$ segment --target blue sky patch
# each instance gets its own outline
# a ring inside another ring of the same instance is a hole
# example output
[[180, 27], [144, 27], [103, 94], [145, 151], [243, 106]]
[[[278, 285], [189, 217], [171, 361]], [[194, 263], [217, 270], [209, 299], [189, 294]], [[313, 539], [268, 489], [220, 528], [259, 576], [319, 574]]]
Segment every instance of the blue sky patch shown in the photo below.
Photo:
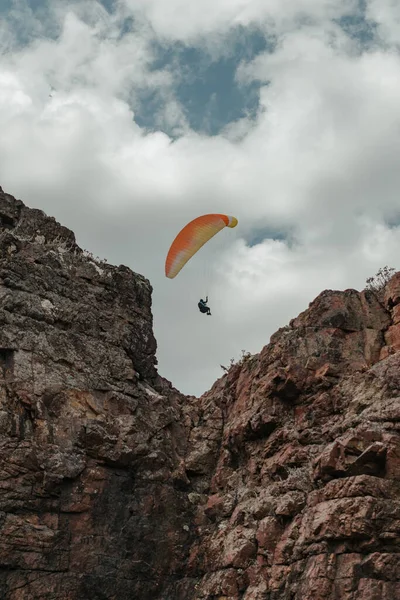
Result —
[[[256, 82], [246, 86], [239, 85], [235, 78], [237, 68], [242, 61], [248, 61], [267, 49], [267, 41], [260, 32], [241, 29], [236, 38], [228, 55], [213, 61], [207, 51], [200, 48], [187, 47], [180, 43], [167, 46], [155, 45], [157, 58], [153, 65], [154, 70], [171, 70], [176, 81], [174, 88], [175, 97], [182, 107], [187, 120], [192, 130], [210, 135], [217, 135], [227, 124], [246, 116], [255, 117], [258, 108], [260, 83]], [[151, 129], [154, 125], [153, 116], [157, 108], [157, 94], [144, 93], [141, 98], [141, 103], [135, 117], [136, 122], [141, 126]]]
[[252, 247], [262, 243], [264, 240], [269, 239], [275, 240], [284, 241], [291, 247], [292, 241], [291, 236], [288, 232], [284, 233], [283, 231], [275, 229], [269, 228], [262, 228], [264, 229], [252, 230], [251, 232], [244, 236], [246, 243], [249, 247]]
[[373, 21], [368, 20], [366, 17], [366, 4], [365, 0], [358, 0], [358, 7], [357, 11], [342, 17], [335, 21], [350, 38], [359, 42], [361, 48], [366, 47], [374, 41], [376, 33], [377, 24]]

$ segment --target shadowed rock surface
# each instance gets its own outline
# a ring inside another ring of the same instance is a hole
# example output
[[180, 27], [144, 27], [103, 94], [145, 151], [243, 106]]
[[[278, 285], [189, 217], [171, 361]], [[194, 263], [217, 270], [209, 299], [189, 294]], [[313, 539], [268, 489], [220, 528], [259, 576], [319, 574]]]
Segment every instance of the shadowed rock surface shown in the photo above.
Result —
[[299, 317], [273, 335], [270, 342], [257, 356], [245, 356], [200, 399], [183, 396], [157, 373], [151, 310], [150, 282], [126, 268], [105, 265], [77, 247], [73, 233], [39, 211], [30, 209], [0, 189], [0, 599], [19, 600], [371, 600], [400, 598], [400, 272], [393, 277], [382, 292], [324, 291]]
[[185, 451], [185, 426], [181, 412], [182, 396], [157, 375], [151, 309], [151, 287], [148, 281], [123, 266], [113, 267], [98, 262], [77, 247], [73, 233], [39, 211], [31, 209], [0, 191], [0, 245], [0, 597], [15, 600], [58, 599], [62, 600], [156, 598], [162, 589], [167, 597], [179, 597], [179, 586], [184, 586], [184, 559], [190, 539], [191, 520], [187, 493], [181, 490], [188, 484], [181, 458]]

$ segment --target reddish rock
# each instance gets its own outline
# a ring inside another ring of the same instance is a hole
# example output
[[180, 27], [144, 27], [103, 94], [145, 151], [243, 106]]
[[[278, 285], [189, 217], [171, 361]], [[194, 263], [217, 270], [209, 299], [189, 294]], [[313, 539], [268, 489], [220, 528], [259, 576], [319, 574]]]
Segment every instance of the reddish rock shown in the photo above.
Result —
[[229, 516], [232, 512], [234, 504], [234, 497], [230, 496], [220, 496], [217, 494], [213, 494], [215, 495], [210, 496], [204, 509], [206, 516], [212, 520], [216, 520], [216, 519]]
[[256, 554], [256, 548], [254, 538], [254, 530], [241, 527], [243, 526], [238, 526], [226, 535], [224, 546], [224, 553], [222, 559], [222, 566], [225, 567], [246, 568], [251, 560], [255, 558]]
[[[373, 293], [348, 290], [344, 292], [324, 292], [289, 326], [278, 331], [260, 354], [236, 366], [198, 401], [207, 405], [215, 398], [226, 397], [222, 447], [212, 480], [212, 491], [219, 499], [236, 497], [236, 504], [230, 517], [219, 518], [217, 531], [211, 524], [204, 542], [198, 541], [204, 552], [205, 573], [198, 587], [196, 598], [216, 598], [205, 593], [229, 541], [233, 556], [236, 543], [238, 553], [244, 540], [232, 538], [232, 525], [246, 526], [247, 536], [254, 529], [258, 556], [249, 555], [243, 581], [245, 599], [294, 600], [363, 600], [367, 598], [395, 599], [400, 579], [396, 558], [400, 553], [399, 539], [400, 495], [399, 457], [400, 427], [400, 359], [394, 339], [384, 335], [392, 326], [391, 315], [398, 314]], [[241, 598], [240, 589], [231, 592], [231, 598]], [[379, 360], [386, 345], [388, 359]]]
[[280, 538], [283, 530], [283, 526], [276, 517], [271, 516], [263, 518], [259, 523], [256, 537], [258, 546], [258, 552], [267, 556], [273, 554], [277, 542]]
[[0, 504], [0, 597], [8, 600], [280, 600], [393, 600], [400, 596], [400, 287], [400, 273], [395, 275], [382, 292], [324, 291], [304, 312], [275, 334], [258, 355], [244, 356], [200, 399], [184, 397], [157, 373], [151, 310], [151, 286], [146, 279], [124, 267], [108, 266], [77, 247], [73, 233], [39, 211], [32, 210], [0, 190]]
[[361, 474], [384, 475], [386, 464], [387, 447], [381, 440], [382, 436], [381, 432], [371, 431], [361, 431], [357, 434], [348, 434], [337, 440], [327, 447], [320, 456], [317, 461], [315, 472], [315, 478], [325, 480], [336, 477], [342, 477]]

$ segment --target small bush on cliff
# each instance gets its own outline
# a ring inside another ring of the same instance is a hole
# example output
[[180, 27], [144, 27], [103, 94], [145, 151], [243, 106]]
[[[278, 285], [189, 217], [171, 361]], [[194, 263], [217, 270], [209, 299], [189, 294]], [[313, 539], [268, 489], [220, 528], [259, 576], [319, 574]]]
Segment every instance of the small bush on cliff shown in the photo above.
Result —
[[382, 291], [395, 272], [395, 268], [390, 268], [386, 266], [379, 269], [375, 276], [369, 277], [366, 281], [366, 290], [378, 292]]
[[240, 359], [236, 361], [233, 357], [230, 360], [229, 366], [227, 367], [223, 365], [219, 365], [225, 372], [228, 372], [233, 366], [238, 365], [243, 365], [251, 360], [252, 356], [251, 352], [245, 351], [244, 349], [240, 352], [242, 352]]

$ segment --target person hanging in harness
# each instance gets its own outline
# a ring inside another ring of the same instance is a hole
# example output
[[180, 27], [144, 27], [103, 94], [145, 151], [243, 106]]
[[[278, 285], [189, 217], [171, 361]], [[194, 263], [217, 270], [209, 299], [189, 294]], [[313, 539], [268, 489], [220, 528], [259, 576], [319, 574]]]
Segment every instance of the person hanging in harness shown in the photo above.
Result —
[[207, 315], [211, 315], [211, 313], [210, 309], [207, 305], [208, 300], [208, 296], [206, 296], [206, 300], [200, 299], [199, 304], [198, 302], [198, 307], [201, 313], [206, 313]]

